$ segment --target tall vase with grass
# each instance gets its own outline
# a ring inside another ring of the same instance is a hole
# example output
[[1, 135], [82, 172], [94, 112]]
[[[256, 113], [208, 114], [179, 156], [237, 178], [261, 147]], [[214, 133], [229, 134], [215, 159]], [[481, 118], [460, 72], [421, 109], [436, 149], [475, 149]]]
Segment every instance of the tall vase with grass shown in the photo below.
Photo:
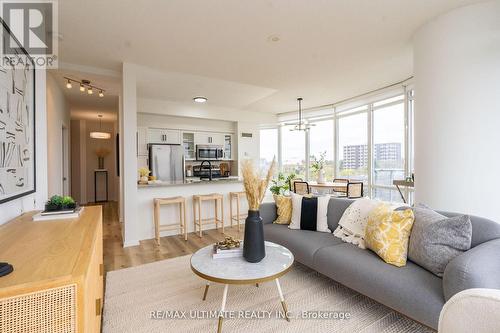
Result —
[[260, 216], [259, 207], [264, 197], [269, 183], [272, 178], [276, 164], [274, 159], [265, 177], [261, 177], [260, 172], [256, 170], [251, 160], [244, 160], [241, 166], [243, 177], [243, 182], [249, 207], [248, 216], [245, 221], [245, 228], [243, 248], [243, 256], [245, 260], [251, 263], [256, 263], [261, 261], [265, 256], [265, 248], [263, 226], [262, 218]]

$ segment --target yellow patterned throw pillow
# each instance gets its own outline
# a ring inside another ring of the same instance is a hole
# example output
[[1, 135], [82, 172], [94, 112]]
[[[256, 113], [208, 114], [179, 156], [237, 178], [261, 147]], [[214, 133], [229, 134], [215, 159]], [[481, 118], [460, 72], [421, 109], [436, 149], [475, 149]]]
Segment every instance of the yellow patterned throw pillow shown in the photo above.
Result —
[[292, 213], [292, 202], [291, 197], [280, 195], [274, 195], [274, 199], [277, 207], [277, 213], [278, 217], [277, 218], [273, 223], [280, 224], [289, 225], [291, 221]]
[[414, 220], [414, 215], [412, 210], [408, 209], [401, 211], [393, 211], [389, 204], [381, 204], [372, 210], [368, 218], [368, 222], [365, 231], [365, 246], [373, 251], [382, 258], [385, 262], [396, 266], [401, 267], [406, 265], [408, 249], [408, 243], [411, 230]]

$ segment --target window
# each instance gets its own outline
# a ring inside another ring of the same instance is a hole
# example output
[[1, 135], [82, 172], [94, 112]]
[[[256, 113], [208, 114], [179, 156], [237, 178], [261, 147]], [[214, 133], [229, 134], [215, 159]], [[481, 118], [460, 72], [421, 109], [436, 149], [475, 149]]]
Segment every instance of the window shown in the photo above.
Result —
[[356, 114], [338, 118], [338, 173], [336, 178], [343, 178], [362, 181], [367, 183], [368, 179], [368, 137], [367, 133], [368, 125], [368, 114], [366, 112]]
[[294, 128], [293, 124], [289, 126], [283, 126], [281, 131], [282, 139], [282, 171], [286, 174], [295, 173], [300, 178], [305, 179], [306, 162], [305, 153], [305, 131], [290, 131]]
[[[326, 180], [332, 180], [334, 176], [334, 124], [333, 119], [314, 122], [315, 126], [312, 126], [309, 132], [310, 138], [310, 155], [319, 158], [321, 154], [326, 153], [325, 158], [326, 163], [324, 168]], [[309, 179], [315, 179], [317, 176], [311, 169]]]
[[276, 157], [276, 163], [278, 163], [278, 128], [274, 128], [270, 129], [260, 129], [260, 167], [267, 170], [272, 162], [273, 158]]
[[401, 103], [393, 105], [385, 106], [375, 109], [373, 113], [373, 136], [374, 140], [373, 153], [373, 181], [374, 185], [379, 185], [392, 186], [395, 179], [405, 179], [405, 163], [404, 159], [405, 153], [405, 126], [404, 103]]

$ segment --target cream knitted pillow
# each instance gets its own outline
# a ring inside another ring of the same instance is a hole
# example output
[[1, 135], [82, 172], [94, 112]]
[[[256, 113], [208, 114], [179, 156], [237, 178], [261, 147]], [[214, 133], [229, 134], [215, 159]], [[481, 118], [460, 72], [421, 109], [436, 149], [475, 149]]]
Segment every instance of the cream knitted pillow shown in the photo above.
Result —
[[365, 230], [370, 212], [382, 203], [378, 200], [374, 200], [367, 198], [360, 198], [352, 203], [345, 211], [340, 220], [338, 225], [333, 234], [337, 237], [348, 243], [354, 244], [363, 249], [365, 249], [364, 238], [365, 234]]

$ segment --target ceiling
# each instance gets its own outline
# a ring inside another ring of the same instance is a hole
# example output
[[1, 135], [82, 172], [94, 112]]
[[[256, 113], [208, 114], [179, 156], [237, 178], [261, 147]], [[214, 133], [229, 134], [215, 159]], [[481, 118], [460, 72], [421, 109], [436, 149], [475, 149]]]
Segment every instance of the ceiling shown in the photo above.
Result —
[[120, 72], [122, 61], [148, 67], [139, 75], [138, 92], [141, 97], [159, 98], [189, 103], [194, 95], [205, 95], [213, 106], [231, 107], [249, 111], [280, 113], [296, 109], [296, 97], [303, 96], [305, 108], [334, 102], [402, 80], [412, 75], [412, 35], [422, 24], [440, 14], [460, 6], [481, 1], [475, 0], [316, 0], [312, 1], [272, 0], [235, 1], [177, 0], [162, 1], [156, 0], [65, 0], [59, 2], [59, 28], [62, 39], [59, 43], [59, 60], [64, 63], [76, 64]]

